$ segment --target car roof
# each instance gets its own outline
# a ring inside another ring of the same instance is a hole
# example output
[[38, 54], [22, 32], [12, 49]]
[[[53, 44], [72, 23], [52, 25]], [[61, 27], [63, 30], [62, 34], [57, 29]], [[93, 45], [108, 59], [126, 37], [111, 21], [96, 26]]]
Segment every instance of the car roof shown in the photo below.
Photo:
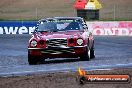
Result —
[[55, 17], [51, 18], [47, 18], [39, 20], [40, 21], [53, 20], [57, 20], [55, 19], [60, 20], [64, 20], [66, 19], [69, 20], [67, 19], [71, 20], [69, 19], [74, 20], [83, 20], [83, 18], [79, 17]]
[[84, 19], [80, 17], [55, 17], [53, 18], [60, 19], [76, 19], [74, 20], [78, 19], [82, 19], [80, 20]]

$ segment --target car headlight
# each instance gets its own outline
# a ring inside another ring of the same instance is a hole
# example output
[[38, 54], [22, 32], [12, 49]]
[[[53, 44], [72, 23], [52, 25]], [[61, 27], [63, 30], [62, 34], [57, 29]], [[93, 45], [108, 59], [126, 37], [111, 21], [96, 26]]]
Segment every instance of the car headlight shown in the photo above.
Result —
[[31, 42], [31, 46], [33, 47], [37, 46], [37, 41], [33, 40]]
[[77, 43], [78, 45], [82, 45], [83, 43], [83, 39], [79, 39], [81, 38], [77, 39]]

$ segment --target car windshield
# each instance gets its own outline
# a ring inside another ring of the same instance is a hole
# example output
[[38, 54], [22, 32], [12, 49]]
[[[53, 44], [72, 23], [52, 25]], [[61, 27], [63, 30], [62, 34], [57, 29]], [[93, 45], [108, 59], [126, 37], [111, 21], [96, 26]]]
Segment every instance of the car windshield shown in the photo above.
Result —
[[38, 25], [38, 27], [37, 31], [43, 31], [41, 32], [46, 31], [54, 32], [59, 31], [64, 31], [77, 30], [83, 30], [83, 26], [82, 26], [81, 22], [73, 21], [66, 21], [62, 20], [64, 21], [50, 21], [46, 22], [48, 21], [44, 22], [40, 22]]

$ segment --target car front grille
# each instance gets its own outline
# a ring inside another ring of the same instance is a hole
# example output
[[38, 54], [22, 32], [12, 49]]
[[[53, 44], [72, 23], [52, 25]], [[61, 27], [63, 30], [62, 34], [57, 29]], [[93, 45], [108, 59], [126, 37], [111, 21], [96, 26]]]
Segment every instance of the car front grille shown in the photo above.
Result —
[[75, 53], [74, 49], [48, 49], [46, 50], [42, 50], [41, 53], [46, 54], [66, 54]]
[[46, 41], [47, 47], [64, 47], [65, 46], [66, 48], [67, 44], [67, 39], [50, 39]]

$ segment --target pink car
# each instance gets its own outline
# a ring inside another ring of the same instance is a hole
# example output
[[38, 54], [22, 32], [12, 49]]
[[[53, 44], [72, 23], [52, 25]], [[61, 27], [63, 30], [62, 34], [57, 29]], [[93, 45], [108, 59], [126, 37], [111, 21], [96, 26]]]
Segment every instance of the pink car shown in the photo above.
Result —
[[49, 18], [38, 21], [38, 24], [30, 40], [29, 39], [28, 52], [28, 61], [30, 65], [34, 65], [41, 62], [45, 61], [45, 59], [50, 58], [79, 58], [82, 60], [90, 60], [90, 59], [95, 57], [94, 52], [94, 39], [92, 33], [90, 33], [87, 26], [85, 22], [82, 18], [78, 17], [56, 17], [54, 18]]

